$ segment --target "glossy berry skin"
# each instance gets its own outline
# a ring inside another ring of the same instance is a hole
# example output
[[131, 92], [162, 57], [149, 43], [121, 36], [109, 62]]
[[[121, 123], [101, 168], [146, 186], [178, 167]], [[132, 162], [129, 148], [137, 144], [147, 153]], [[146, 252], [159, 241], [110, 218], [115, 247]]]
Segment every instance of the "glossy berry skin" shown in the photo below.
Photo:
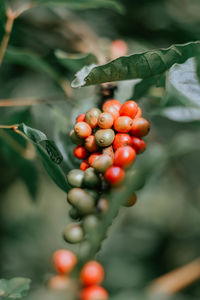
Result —
[[122, 105], [118, 100], [113, 99], [106, 101], [103, 105], [102, 109], [104, 110], [102, 111], [106, 111], [106, 108], [111, 106], [118, 110], [119, 111]]
[[133, 121], [130, 117], [126, 116], [121, 116], [117, 118], [114, 122], [114, 129], [119, 132], [124, 133], [126, 133], [130, 131], [132, 127], [133, 123]]
[[84, 176], [84, 172], [78, 169], [74, 169], [70, 171], [69, 171], [67, 175], [67, 179], [69, 184], [73, 187], [81, 187], [82, 185], [83, 180]]
[[78, 136], [74, 130], [73, 129], [70, 133], [70, 137], [73, 144], [79, 145], [83, 145], [84, 143], [83, 139], [82, 139]]
[[79, 159], [84, 159], [88, 157], [88, 151], [84, 148], [86, 147], [81, 146], [77, 146], [74, 150], [74, 152], [73, 152], [75, 156]]
[[89, 165], [88, 160], [89, 159], [86, 159], [84, 160], [83, 161], [80, 165], [80, 170], [84, 171], [91, 166]]
[[137, 154], [144, 152], [146, 148], [146, 144], [145, 141], [144, 141], [140, 138], [132, 136], [131, 138], [132, 140], [131, 146], [134, 148]]
[[63, 233], [63, 237], [65, 241], [69, 243], [74, 244], [81, 242], [83, 239], [83, 230], [81, 226], [77, 224], [70, 224], [72, 225], [68, 225], [65, 229]]
[[108, 300], [108, 294], [106, 290], [103, 287], [95, 285], [96, 286], [91, 286], [83, 289], [81, 292], [80, 299], [83, 300]]
[[92, 166], [97, 172], [104, 173], [107, 169], [113, 165], [113, 160], [110, 155], [106, 154], [103, 154], [93, 162]]
[[137, 137], [141, 137], [146, 136], [149, 132], [150, 128], [150, 124], [146, 119], [142, 118], [137, 118], [133, 120], [132, 129], [131, 127], [130, 134]]
[[102, 266], [98, 262], [94, 261], [89, 261], [91, 262], [86, 263], [82, 269], [80, 276], [81, 281], [84, 286], [87, 286], [96, 285], [102, 282], [104, 278], [104, 270]]
[[110, 113], [113, 117], [114, 121], [115, 120], [119, 117], [119, 109], [115, 106], [111, 104], [109, 105], [103, 106], [103, 111], [106, 112]]
[[91, 135], [85, 139], [85, 148], [90, 152], [96, 152], [98, 149], [98, 147], [95, 141], [95, 136], [93, 135]]
[[83, 183], [85, 187], [93, 189], [91, 188], [98, 188], [96, 187], [100, 186], [100, 179], [96, 172], [94, 168], [91, 167], [87, 169], [84, 173]]
[[115, 151], [114, 160], [114, 165], [123, 168], [129, 167], [134, 161], [135, 160], [136, 152], [132, 147], [128, 146], [126, 146], [118, 148], [116, 152]]
[[139, 106], [138, 109], [136, 116], [135, 114], [135, 118], [139, 118], [142, 117], [142, 110]]
[[111, 116], [113, 115], [107, 112], [102, 112], [104, 113], [101, 113], [98, 119], [98, 126], [103, 129], [108, 129], [112, 127], [114, 120], [113, 116]]
[[66, 274], [70, 273], [73, 269], [77, 262], [77, 258], [75, 254], [71, 251], [69, 250], [62, 249], [55, 251], [53, 255], [53, 261], [57, 272], [61, 274]]
[[67, 197], [67, 201], [73, 206], [77, 209], [80, 214], [89, 214], [93, 212], [95, 205], [95, 200], [93, 196], [86, 191], [81, 188], [72, 188], [68, 193]]
[[119, 112], [120, 114], [120, 116], [128, 116], [133, 119], [136, 115], [138, 110], [138, 107], [135, 101], [130, 100], [130, 101], [125, 102], [121, 107]]
[[131, 145], [132, 143], [132, 139], [130, 135], [129, 134], [121, 133], [117, 133], [115, 136], [115, 138], [113, 142], [113, 147], [115, 151], [119, 148], [124, 146]]
[[111, 129], [102, 129], [98, 130], [95, 134], [95, 138], [96, 144], [100, 147], [106, 147], [110, 146], [113, 142], [115, 135], [114, 131]]
[[92, 131], [91, 127], [85, 122], [79, 122], [75, 125], [74, 129], [79, 138], [86, 138], [91, 135]]
[[96, 152], [92, 154], [89, 156], [88, 162], [91, 167], [93, 163], [99, 156], [100, 158], [101, 154], [100, 152]]
[[80, 122], [84, 122], [85, 120], [85, 114], [79, 114], [77, 118], [76, 119], [76, 123]]
[[123, 180], [125, 176], [125, 173], [123, 169], [117, 166], [113, 166], [109, 168], [105, 171], [104, 176], [107, 181], [112, 185], [115, 186], [121, 183]]
[[93, 129], [97, 127], [98, 123], [98, 119], [100, 114], [101, 114], [101, 111], [97, 108], [93, 108], [91, 109], [86, 113], [85, 117], [85, 121], [89, 124], [92, 129], [93, 127]]

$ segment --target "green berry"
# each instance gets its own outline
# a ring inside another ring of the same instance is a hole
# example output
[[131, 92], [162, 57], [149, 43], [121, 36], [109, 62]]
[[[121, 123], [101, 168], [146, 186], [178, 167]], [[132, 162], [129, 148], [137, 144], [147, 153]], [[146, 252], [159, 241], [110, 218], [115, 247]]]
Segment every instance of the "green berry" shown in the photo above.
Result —
[[113, 165], [113, 160], [110, 156], [106, 154], [102, 154], [100, 157], [95, 160], [94, 161], [92, 165], [92, 166], [97, 172], [104, 173], [107, 169]]
[[81, 187], [82, 185], [84, 174], [84, 172], [78, 169], [74, 169], [70, 171], [67, 175], [67, 179], [69, 183], [72, 187]]
[[88, 233], [89, 232], [93, 230], [97, 227], [99, 223], [99, 219], [94, 215], [89, 215], [85, 217], [83, 221], [83, 227], [84, 231]]
[[68, 226], [67, 226], [64, 231], [63, 233], [63, 237], [66, 242], [74, 244], [77, 243], [81, 242], [83, 239], [83, 230], [81, 226], [77, 224], [72, 224]]
[[75, 207], [71, 207], [69, 211], [69, 215], [73, 220], [77, 220], [81, 218], [79, 217], [81, 217], [79, 212]]
[[70, 135], [71, 140], [73, 144], [79, 145], [83, 145], [84, 141], [83, 139], [79, 138], [75, 131], [73, 130], [71, 130]]
[[107, 213], [109, 206], [108, 200], [104, 198], [100, 198], [98, 202], [97, 207], [98, 211], [103, 215]]
[[80, 188], [72, 188], [69, 192], [67, 198], [68, 202], [74, 206], [81, 214], [88, 214], [93, 212], [95, 207], [95, 199], [90, 195]]
[[99, 176], [98, 175], [97, 173], [96, 175], [95, 169], [90, 167], [91, 168], [86, 169], [84, 173], [83, 183], [84, 185], [85, 186], [89, 188], [95, 188], [99, 186], [101, 181], [100, 180]]
[[102, 130], [98, 130], [95, 134], [95, 136], [96, 144], [101, 147], [106, 147], [110, 146], [113, 142], [115, 135], [114, 131], [111, 129], [100, 129]]
[[95, 190], [85, 188], [84, 190], [87, 192], [85, 193], [87, 193], [94, 198], [95, 202], [99, 199], [99, 193]]

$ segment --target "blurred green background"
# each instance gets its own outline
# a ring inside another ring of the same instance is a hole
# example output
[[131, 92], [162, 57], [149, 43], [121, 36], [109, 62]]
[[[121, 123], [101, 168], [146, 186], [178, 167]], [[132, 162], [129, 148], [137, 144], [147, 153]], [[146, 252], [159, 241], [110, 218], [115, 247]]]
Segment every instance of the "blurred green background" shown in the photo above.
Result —
[[[70, 7], [48, 6], [40, 6], [27, 11], [15, 21], [8, 49], [0, 69], [0, 100], [15, 98], [15, 101], [33, 100], [34, 105], [4, 107], [0, 104], [0, 125], [24, 123], [45, 133], [50, 140], [54, 140], [63, 156], [62, 168], [66, 172], [79, 164], [72, 156], [73, 147], [68, 136], [77, 114], [97, 105], [100, 98], [98, 87], [86, 87], [72, 91], [70, 84], [75, 74], [82, 66], [95, 61], [95, 57], [105, 56], [108, 61], [111, 40], [124, 39], [129, 47], [129, 54], [148, 49], [167, 47], [172, 44], [183, 43], [200, 39], [200, 2], [196, 0], [179, 1], [175, 0], [121, 0], [122, 12], [114, 5], [109, 7], [103, 2], [95, 7], [95, 3], [76, 7], [73, 1]], [[182, 107], [183, 99], [200, 99], [200, 86], [193, 74], [193, 62], [190, 58], [180, 69], [180, 77], [188, 67], [192, 80], [188, 89], [188, 80], [184, 85], [188, 90], [177, 90], [177, 86], [168, 74], [174, 74], [173, 66], [157, 88], [152, 84], [143, 86], [135, 99], [143, 109], [145, 117], [152, 122], [151, 132], [146, 139], [148, 147], [145, 153], [138, 157], [138, 167], [141, 161], [153, 161], [154, 165], [144, 187], [138, 193], [138, 203], [132, 208], [122, 208], [119, 216], [112, 227], [100, 253], [96, 256], [106, 268], [106, 278], [104, 285], [113, 299], [139, 300], [145, 299], [145, 290], [152, 280], [197, 258], [200, 253], [200, 189], [199, 182], [200, 159], [199, 155], [200, 145], [199, 119], [191, 117], [186, 120], [179, 111], [173, 110], [174, 105]], [[10, 278], [20, 276], [31, 278], [32, 284], [27, 300], [66, 299], [66, 295], [59, 297], [46, 289], [45, 284], [49, 277], [55, 273], [51, 261], [52, 252], [59, 248], [67, 247], [79, 251], [78, 246], [68, 246], [62, 239], [61, 233], [66, 224], [71, 222], [68, 216], [69, 207], [66, 201], [66, 194], [59, 189], [48, 176], [39, 159], [27, 160], [13, 149], [9, 139], [0, 131], [0, 241], [1, 245], [0, 252], [0, 278]], [[136, 95], [139, 80], [119, 82], [115, 97], [122, 102]], [[200, 299], [200, 284], [197, 282], [169, 299], [192, 300]], [[2, 40], [5, 19], [1, 16], [0, 35]], [[11, 5], [17, 7], [28, 1], [11, 1]], [[164, 114], [160, 112], [169, 106], [172, 111]], [[91, 53], [94, 55], [80, 57], [79, 53]], [[57, 50], [64, 50], [66, 59], [62, 60], [62, 53]], [[0, 15], [3, 16], [3, 9], [0, 5]], [[68, 53], [75, 54], [73, 59]]]

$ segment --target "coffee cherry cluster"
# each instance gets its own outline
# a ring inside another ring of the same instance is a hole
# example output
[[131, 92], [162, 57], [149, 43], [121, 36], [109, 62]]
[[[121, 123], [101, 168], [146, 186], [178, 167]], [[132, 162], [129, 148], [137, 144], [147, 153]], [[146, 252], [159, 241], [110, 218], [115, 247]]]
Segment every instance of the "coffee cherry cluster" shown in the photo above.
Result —
[[[149, 133], [149, 122], [142, 117], [142, 110], [138, 107], [137, 103], [131, 100], [126, 102], [122, 105], [118, 100], [112, 99], [105, 102], [102, 107], [102, 111], [97, 108], [92, 108], [84, 114], [80, 114], [77, 118], [74, 128], [70, 134], [72, 141], [77, 145], [74, 150], [74, 155], [81, 160], [80, 169], [73, 169], [67, 175], [68, 182], [72, 187], [68, 194], [67, 199], [72, 206], [69, 213], [72, 219], [82, 220], [82, 224], [73, 224], [68, 226], [64, 231], [63, 236], [66, 241], [70, 243], [77, 243], [83, 240], [84, 236], [98, 224], [99, 220], [99, 215], [107, 210], [108, 206], [107, 200], [102, 197], [103, 190], [110, 187], [118, 185], [122, 182], [125, 176], [125, 170], [134, 162], [136, 155], [143, 152], [146, 147], [146, 142], [141, 138]], [[136, 195], [133, 195], [125, 204], [125, 206], [132, 206], [136, 201]]]
[[[101, 264], [96, 261], [88, 261], [83, 267], [80, 272], [78, 280], [77, 285], [81, 286], [81, 290], [79, 294], [80, 300], [108, 300], [108, 294], [106, 290], [100, 285], [104, 279], [104, 270]], [[54, 276], [49, 280], [48, 284], [51, 289], [60, 290], [66, 290], [73, 286], [72, 278], [70, 278], [70, 274], [73, 270], [77, 262], [77, 258], [75, 254], [71, 251], [63, 249], [61, 249], [54, 252], [53, 257], [53, 262], [58, 275]]]

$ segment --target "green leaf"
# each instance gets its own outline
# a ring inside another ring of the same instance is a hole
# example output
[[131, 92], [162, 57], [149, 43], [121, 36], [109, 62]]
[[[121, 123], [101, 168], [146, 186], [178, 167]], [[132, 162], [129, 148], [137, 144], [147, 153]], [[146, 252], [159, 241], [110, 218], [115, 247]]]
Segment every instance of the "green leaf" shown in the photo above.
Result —
[[[2, 35], [0, 35], [0, 37], [2, 37], [3, 37], [3, 33], [5, 29], [4, 28], [5, 23], [6, 19], [6, 2], [5, 0], [1, 0], [0, 3], [0, 34], [2, 31]], [[1, 42], [1, 38], [0, 38], [0, 42]]]
[[20, 278], [15, 278], [8, 280], [4, 279], [0, 279], [0, 297], [2, 300], [6, 300], [13, 299], [11, 300], [18, 299], [22, 299], [22, 297], [26, 296], [27, 293], [30, 288], [30, 284], [31, 280], [26, 278], [22, 278], [18, 277]]
[[179, 106], [171, 106], [173, 107], [168, 107], [153, 113], [155, 115], [157, 114], [165, 117], [171, 120], [179, 122], [185, 122], [200, 121], [200, 108], [187, 107]]
[[85, 67], [76, 74], [76, 77], [72, 83], [73, 88], [103, 83], [108, 82], [131, 79], [142, 78], [143, 79], [162, 74], [170, 68], [173, 64], [177, 63], [181, 63], [185, 62], [188, 58], [196, 55], [199, 50], [200, 46], [200, 42], [193, 42], [185, 44], [179, 45], [174, 45], [166, 49], [152, 50], [143, 52], [138, 54], [134, 54], [130, 56], [121, 57], [106, 64], [106, 65]]
[[45, 142], [46, 146], [47, 153], [48, 153], [53, 162], [57, 163], [55, 164], [59, 164], [63, 161], [63, 157], [61, 153], [56, 145], [56, 143], [55, 142], [50, 140], [46, 140]]
[[97, 58], [92, 54], [91, 53], [87, 54], [72, 54], [64, 52], [61, 50], [56, 50], [55, 53], [55, 55], [60, 63], [62, 65], [68, 69], [73, 72], [77, 72], [81, 68], [86, 65], [90, 65], [94, 63], [97, 63]]
[[47, 140], [47, 136], [42, 132], [36, 129], [34, 129], [24, 124], [20, 124], [19, 127], [20, 130], [26, 134], [26, 136], [34, 142], [36, 143], [40, 143], [42, 141]]
[[59, 80], [60, 78], [59, 74], [42, 58], [40, 57], [36, 54], [26, 50], [13, 47], [9, 47], [6, 52], [5, 54], [5, 58], [4, 59], [6, 63], [9, 63], [21, 65], [29, 68], [35, 71], [41, 72], [55, 80]]
[[69, 0], [34, 0], [34, 2], [40, 5], [52, 5], [57, 6], [61, 5], [65, 6], [70, 9], [75, 9], [79, 10], [93, 8], [108, 8], [116, 11], [120, 13], [122, 13], [124, 12], [124, 8], [123, 7], [118, 1], [114, 0]]

